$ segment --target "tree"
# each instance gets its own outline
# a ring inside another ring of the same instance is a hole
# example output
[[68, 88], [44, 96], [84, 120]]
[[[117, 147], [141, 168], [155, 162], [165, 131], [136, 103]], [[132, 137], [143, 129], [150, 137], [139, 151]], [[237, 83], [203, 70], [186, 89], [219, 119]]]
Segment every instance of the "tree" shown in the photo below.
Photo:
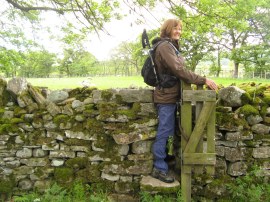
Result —
[[[140, 58], [141, 54], [140, 53], [142, 50], [141, 44], [140, 44], [136, 42], [123, 42], [113, 51], [112, 56], [112, 58], [115, 63], [116, 67], [119, 69], [120, 64], [123, 68], [124, 74], [127, 75], [131, 75], [133, 71], [136, 74], [138, 74], [140, 70]], [[117, 65], [117, 61], [119, 61], [119, 62]], [[134, 69], [134, 70], [131, 69], [135, 68]]]
[[28, 77], [49, 77], [52, 72], [55, 71], [54, 67], [56, 55], [45, 50], [41, 51], [30, 51], [24, 55], [24, 63], [22, 64], [19, 72], [19, 76]]
[[14, 77], [18, 75], [18, 72], [20, 68], [24, 61], [23, 54], [17, 51], [13, 50], [9, 50], [5, 48], [0, 48], [0, 73], [2, 72], [7, 77]]
[[65, 49], [64, 52], [64, 57], [59, 63], [59, 69], [60, 75], [66, 74], [68, 77], [75, 76], [85, 76], [92, 72], [95, 72], [94, 66], [97, 62], [97, 59], [90, 53], [83, 50], [77, 51], [76, 51], [72, 49]]
[[[267, 16], [270, 16], [270, 0], [236, 0], [232, 1], [228, 0], [202, 0], [198, 1], [182, 0], [168, 0], [166, 6], [170, 7], [170, 12], [182, 19], [185, 25], [185, 29], [184, 32], [191, 32], [183, 37], [184, 42], [191, 48], [187, 49], [187, 53], [183, 52], [186, 56], [190, 50], [192, 57], [187, 57], [188, 62], [193, 69], [200, 59], [202, 59], [205, 54], [206, 50], [218, 49], [222, 51], [229, 51], [229, 57], [234, 63], [234, 77], [238, 77], [238, 71], [240, 60], [239, 50], [243, 46], [245, 46], [250, 43], [255, 37], [258, 40], [251, 42], [259, 45], [262, 41], [269, 44], [269, 21]], [[133, 0], [134, 5], [151, 8], [153, 5], [149, 5], [147, 1]], [[166, 3], [164, 1], [160, 0], [161, 2]], [[155, 1], [151, 1], [152, 4]], [[189, 39], [191, 39], [189, 44]]]
[[79, 23], [90, 30], [94, 30], [97, 34], [101, 30], [107, 32], [104, 27], [104, 23], [109, 22], [113, 18], [118, 18], [121, 16], [117, 13], [119, 6], [119, 2], [115, 0], [102, 0], [98, 1], [88, 0], [74, 0], [70, 1], [66, 0], [46, 0], [42, 1], [16, 0], [4, 0], [9, 4], [8, 8], [11, 12], [15, 12], [15, 10], [19, 11], [16, 15], [23, 15], [30, 19], [36, 18], [37, 19], [41, 12], [47, 12], [49, 11], [54, 12], [60, 15], [73, 15], [77, 21], [73, 23]]

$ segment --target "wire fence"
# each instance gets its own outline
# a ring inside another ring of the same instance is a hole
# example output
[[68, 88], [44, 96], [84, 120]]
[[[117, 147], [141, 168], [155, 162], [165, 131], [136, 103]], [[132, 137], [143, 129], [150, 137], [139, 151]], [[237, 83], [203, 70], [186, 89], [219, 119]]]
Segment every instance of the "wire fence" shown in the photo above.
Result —
[[[238, 73], [238, 78], [254, 79], [258, 78], [259, 79], [270, 79], [270, 71], [249, 71], [251, 72], [241, 71], [241, 69]], [[219, 73], [218, 77], [223, 78], [234, 78], [234, 70], [221, 70]], [[200, 75], [210, 76], [215, 77], [218, 75], [212, 73], [211, 74], [209, 70], [197, 69], [198, 70], [194, 71]]]

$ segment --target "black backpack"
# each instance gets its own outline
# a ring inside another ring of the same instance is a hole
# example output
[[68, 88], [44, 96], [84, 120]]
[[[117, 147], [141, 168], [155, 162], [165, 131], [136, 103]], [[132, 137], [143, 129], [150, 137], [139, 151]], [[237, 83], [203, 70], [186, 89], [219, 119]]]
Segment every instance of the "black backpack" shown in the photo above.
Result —
[[159, 44], [163, 42], [164, 41], [160, 41], [154, 45], [149, 51], [148, 49], [148, 56], [145, 61], [141, 70], [141, 75], [143, 78], [145, 83], [150, 86], [155, 87], [159, 85], [160, 84], [160, 80], [158, 75], [157, 72], [154, 61], [154, 56], [155, 50]]
[[[172, 75], [164, 74], [158, 74], [155, 63], [154, 62], [154, 57], [155, 51], [159, 44], [160, 44], [163, 42], [165, 42], [165, 40], [164, 40], [156, 43], [148, 52], [148, 56], [145, 61], [142, 68], [141, 72], [141, 76], [143, 77], [145, 83], [150, 86], [155, 87], [160, 86], [158, 87], [169, 88], [175, 85], [179, 79], [176, 77]], [[169, 42], [168, 42], [175, 50], [177, 55], [179, 53], [177, 49]]]

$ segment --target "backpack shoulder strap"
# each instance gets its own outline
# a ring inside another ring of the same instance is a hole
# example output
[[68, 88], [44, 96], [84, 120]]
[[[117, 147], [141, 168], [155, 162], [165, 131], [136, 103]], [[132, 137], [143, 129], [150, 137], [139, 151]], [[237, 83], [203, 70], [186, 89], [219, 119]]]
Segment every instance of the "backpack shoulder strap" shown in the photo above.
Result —
[[167, 41], [173, 48], [175, 52], [175, 53], [178, 57], [180, 54], [179, 50], [177, 50], [177, 49], [171, 42]]
[[153, 45], [151, 49], [149, 49], [153, 52], [155, 52], [155, 50], [158, 46], [159, 45], [164, 42], [166, 42], [172, 46], [174, 50], [176, 55], [179, 56], [180, 55], [180, 51], [178, 50], [177, 49], [172, 43], [166, 40], [162, 40]]
[[162, 41], [159, 41], [155, 44], [153, 45], [151, 49], [154, 51], [158, 46], [159, 45], [164, 42], [166, 41], [164, 40], [160, 40]]

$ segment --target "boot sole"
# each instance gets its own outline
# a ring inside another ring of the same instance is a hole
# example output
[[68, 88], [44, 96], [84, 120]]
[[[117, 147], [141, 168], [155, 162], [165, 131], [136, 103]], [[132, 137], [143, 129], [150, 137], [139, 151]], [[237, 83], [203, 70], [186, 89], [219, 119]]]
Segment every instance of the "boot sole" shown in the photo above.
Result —
[[151, 175], [152, 177], [166, 183], [173, 183], [174, 182], [174, 178], [173, 180], [165, 180], [162, 178], [157, 176]]

